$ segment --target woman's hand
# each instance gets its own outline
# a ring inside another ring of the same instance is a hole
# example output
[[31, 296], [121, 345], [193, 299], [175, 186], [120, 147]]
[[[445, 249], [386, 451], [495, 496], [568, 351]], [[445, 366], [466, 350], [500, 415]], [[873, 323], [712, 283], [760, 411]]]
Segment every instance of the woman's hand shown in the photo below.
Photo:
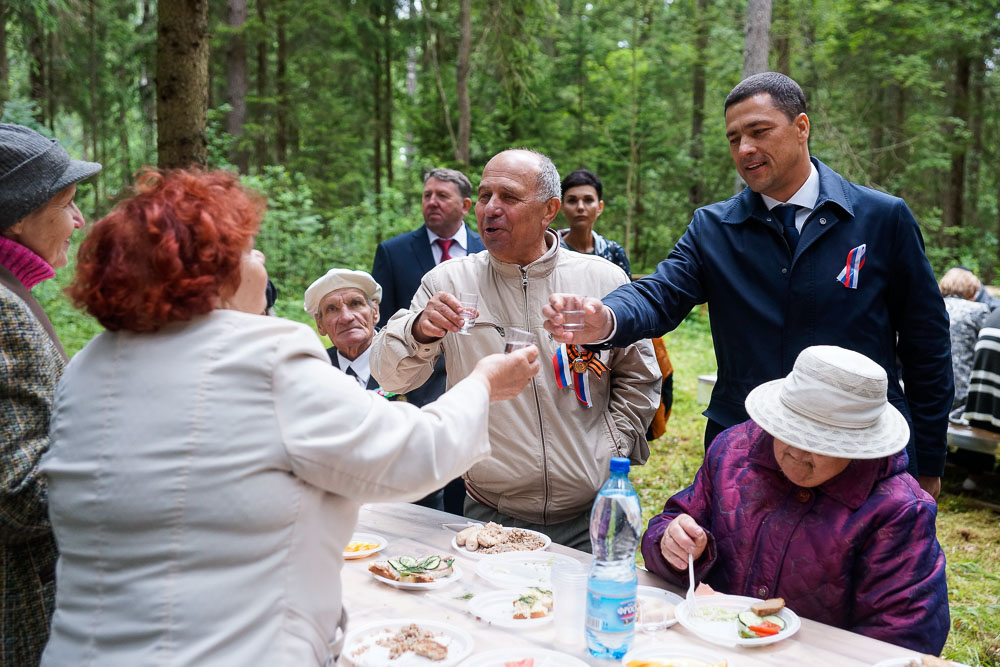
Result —
[[673, 568], [682, 571], [687, 569], [689, 552], [696, 561], [705, 550], [708, 540], [706, 533], [689, 514], [681, 514], [670, 522], [661, 538], [660, 547], [662, 555]]
[[506, 400], [516, 397], [540, 368], [538, 348], [532, 344], [507, 354], [493, 354], [480, 359], [470, 375], [478, 377], [488, 388], [491, 402]]

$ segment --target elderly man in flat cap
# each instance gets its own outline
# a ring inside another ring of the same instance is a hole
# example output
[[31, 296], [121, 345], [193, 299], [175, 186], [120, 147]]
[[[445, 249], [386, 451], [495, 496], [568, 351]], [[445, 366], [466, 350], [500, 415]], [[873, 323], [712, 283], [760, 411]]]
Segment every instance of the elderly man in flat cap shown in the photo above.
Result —
[[382, 296], [382, 287], [367, 272], [334, 268], [312, 283], [305, 293], [304, 308], [315, 320], [319, 334], [328, 336], [333, 344], [327, 351], [333, 364], [356, 379], [363, 389], [378, 390], [378, 383], [371, 375], [369, 367], [369, 353], [379, 315], [379, 306]]

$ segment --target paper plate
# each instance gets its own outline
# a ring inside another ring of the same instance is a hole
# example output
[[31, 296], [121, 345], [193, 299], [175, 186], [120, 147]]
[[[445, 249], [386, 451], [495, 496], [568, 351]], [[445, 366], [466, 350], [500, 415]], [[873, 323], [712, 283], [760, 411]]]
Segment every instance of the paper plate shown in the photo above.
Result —
[[484, 556], [475, 567], [477, 575], [495, 587], [510, 588], [523, 588], [538, 587], [551, 590], [551, 569], [557, 563], [568, 563], [583, 568], [582, 564], [569, 556], [546, 552], [510, 552], [501, 554]]
[[[434, 621], [411, 619], [392, 619], [368, 624], [349, 632], [345, 639], [341, 657], [347, 659], [349, 664], [359, 667], [385, 667], [389, 665], [396, 667], [426, 667], [430, 665], [445, 667], [456, 665], [470, 654], [473, 646], [473, 638], [466, 632], [450, 624]], [[389, 659], [389, 648], [377, 645], [377, 640], [389, 637], [403, 627], [412, 623], [420, 628], [434, 633], [436, 641], [449, 649], [445, 660], [437, 661], [408, 652], [394, 659]]]
[[348, 544], [355, 542], [375, 543], [377, 546], [373, 548], [354, 552], [350, 552], [345, 549], [343, 553], [344, 558], [348, 560], [359, 559], [367, 557], [382, 550], [387, 546], [388, 542], [385, 538], [378, 535], [366, 533], [354, 533], [351, 538]]
[[696, 611], [693, 615], [687, 599], [675, 607], [675, 615], [681, 624], [704, 640], [721, 645], [749, 647], [768, 645], [789, 638], [801, 628], [801, 621], [795, 613], [786, 607], [776, 614], [786, 622], [786, 628], [774, 636], [755, 638], [740, 638], [737, 626], [736, 616], [739, 612], [749, 610], [750, 605], [762, 601], [756, 598], [716, 594], [709, 596], [699, 596], [696, 600]]
[[[920, 656], [912, 656], [910, 657], [892, 658], [881, 661], [872, 666], [874, 667], [906, 667], [916, 660], [920, 660]], [[949, 661], [949, 664], [955, 667], [970, 667], [966, 664], [953, 661]]]
[[533, 667], [588, 667], [587, 663], [573, 656], [546, 649], [536, 648], [521, 648], [519, 649], [498, 649], [476, 654], [461, 663], [460, 667], [504, 667], [510, 663], [529, 659], [534, 661]]
[[684, 597], [660, 588], [649, 586], [638, 586], [637, 591], [637, 599], [640, 604], [640, 610], [637, 614], [638, 621], [636, 626], [640, 631], [653, 632], [667, 628], [676, 624], [677, 620], [676, 616], [673, 612], [669, 614], [670, 618], [657, 622], [645, 622], [641, 620], [642, 615], [641, 606], [644, 597], [670, 605], [674, 611], [677, 605], [684, 601]]
[[622, 658], [621, 665], [627, 667], [631, 661], [654, 660], [680, 667], [708, 667], [720, 664], [725, 664], [725, 656], [714, 653], [709, 649], [694, 648], [672, 645], [658, 645], [632, 649]]
[[[500, 553], [533, 553], [546, 550], [551, 544], [551, 538], [543, 533], [526, 529], [517, 529], [534, 535], [542, 539], [544, 543], [540, 548], [531, 550], [509, 551]], [[459, 546], [457, 542], [457, 534], [452, 540], [451, 544], [453, 549], [462, 555], [475, 559], [481, 559], [491, 555], [500, 555], [498, 554], [488, 554], [477, 551], [470, 551], [464, 546]], [[504, 531], [515, 530], [512, 528], [504, 528]]]
[[378, 581], [398, 589], [407, 590], [432, 590], [446, 586], [459, 580], [462, 576], [463, 572], [456, 562], [452, 566], [453, 572], [449, 576], [437, 579], [431, 582], [408, 582], [398, 581], [377, 575], [369, 570], [370, 575]]
[[469, 599], [467, 607], [470, 614], [485, 623], [499, 627], [525, 629], [530, 629], [545, 625], [551, 622], [553, 617], [551, 612], [541, 618], [517, 619], [513, 618], [513, 604], [525, 591], [521, 589], [507, 589], [488, 593], [476, 593]]

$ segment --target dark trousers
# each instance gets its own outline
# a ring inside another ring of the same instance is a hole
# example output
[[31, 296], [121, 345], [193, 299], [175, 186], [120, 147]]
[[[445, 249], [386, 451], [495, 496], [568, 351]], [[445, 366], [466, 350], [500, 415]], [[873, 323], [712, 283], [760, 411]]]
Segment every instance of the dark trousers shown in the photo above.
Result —
[[719, 423], [708, 418], [706, 426], [704, 440], [704, 447], [706, 451], [710, 445], [720, 433], [728, 428]]

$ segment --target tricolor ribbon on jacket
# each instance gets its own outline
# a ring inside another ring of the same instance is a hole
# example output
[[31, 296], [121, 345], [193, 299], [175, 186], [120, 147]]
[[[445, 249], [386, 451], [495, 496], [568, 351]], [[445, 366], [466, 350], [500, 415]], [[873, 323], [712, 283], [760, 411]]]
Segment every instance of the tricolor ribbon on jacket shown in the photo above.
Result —
[[837, 281], [841, 283], [846, 287], [852, 289], [858, 289], [858, 284], [860, 271], [865, 262], [866, 244], [854, 248], [848, 253], [845, 267], [837, 277]]
[[577, 345], [570, 346], [564, 343], [559, 346], [553, 356], [553, 364], [557, 385], [561, 388], [573, 387], [577, 397], [587, 408], [592, 407], [591, 394], [589, 384], [589, 370], [599, 377], [609, 368], [592, 352]]

